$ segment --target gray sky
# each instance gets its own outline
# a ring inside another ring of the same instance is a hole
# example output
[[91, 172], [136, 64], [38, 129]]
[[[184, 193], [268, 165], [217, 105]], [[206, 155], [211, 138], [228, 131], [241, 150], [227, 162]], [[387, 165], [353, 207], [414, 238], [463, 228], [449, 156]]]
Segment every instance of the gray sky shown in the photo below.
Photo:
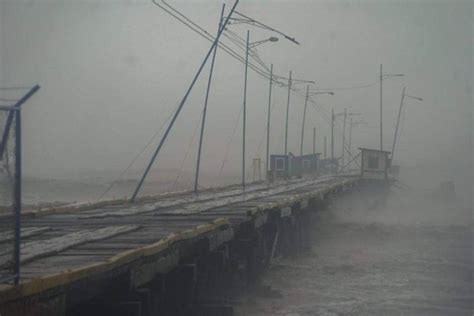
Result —
[[[86, 175], [116, 174], [122, 171], [158, 130], [182, 97], [210, 44], [146, 0], [86, 1], [0, 0], [0, 82], [2, 86], [40, 84], [43, 88], [24, 108], [24, 168], [27, 176], [80, 177]], [[472, 163], [472, 56], [473, 14], [471, 1], [241, 1], [237, 9], [294, 37], [302, 44], [297, 46], [285, 40], [260, 46], [257, 51], [266, 63], [273, 63], [277, 74], [286, 76], [291, 68], [295, 77], [314, 80], [317, 88], [334, 88], [335, 96], [320, 96], [316, 99], [327, 110], [360, 112], [369, 124], [353, 130], [353, 146], [378, 147], [379, 88], [377, 81], [380, 62], [386, 73], [404, 73], [406, 77], [387, 79], [384, 83], [384, 148], [390, 151], [402, 88], [406, 85], [408, 94], [420, 96], [425, 101], [406, 100], [399, 146], [396, 155], [399, 163], [408, 166], [428, 164], [438, 170], [440, 176], [468, 177]], [[202, 171], [209, 176], [217, 176], [242, 103], [244, 66], [219, 50], [216, 62], [216, 70], [210, 99]], [[208, 72], [206, 68], [178, 120], [153, 172], [156, 177], [160, 169], [180, 168], [186, 154], [184, 168], [191, 171], [194, 166], [197, 136], [191, 141], [200, 117]], [[265, 145], [263, 140], [269, 82], [250, 71], [248, 98], [248, 167], [257, 154], [264, 160]], [[222, 1], [169, 1], [214, 34]], [[286, 89], [274, 88], [271, 142], [272, 152], [282, 152]], [[309, 107], [305, 145], [306, 151], [311, 151], [312, 127], [317, 126], [317, 150], [322, 152], [323, 136], [330, 136], [329, 121], [325, 111]], [[298, 153], [304, 98], [300, 95], [291, 95], [289, 150]], [[240, 162], [241, 127], [239, 122], [225, 168], [238, 173]], [[251, 32], [251, 41], [267, 38], [271, 33], [244, 25], [234, 25], [229, 28], [243, 37], [248, 28]], [[137, 161], [127, 176], [134, 177], [144, 166], [157, 143], [157, 138]], [[336, 154], [340, 152], [341, 130], [337, 127]], [[337, 88], [374, 84], [368, 88], [341, 90]], [[226, 1], [228, 10], [232, 1]]]

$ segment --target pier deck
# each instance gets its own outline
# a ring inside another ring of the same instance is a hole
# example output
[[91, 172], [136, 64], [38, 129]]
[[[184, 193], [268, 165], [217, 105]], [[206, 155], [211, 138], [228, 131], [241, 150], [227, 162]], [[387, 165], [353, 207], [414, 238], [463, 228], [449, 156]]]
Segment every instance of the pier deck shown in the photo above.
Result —
[[[40, 295], [44, 297], [75, 292], [71, 299], [80, 301], [85, 286], [88, 290], [87, 296], [107, 285], [109, 279], [125, 276], [131, 288], [137, 288], [149, 282], [159, 273], [165, 273], [173, 269], [185, 258], [195, 252], [210, 252], [231, 240], [244, 225], [250, 225], [255, 228], [265, 224], [270, 212], [277, 212], [280, 217], [289, 216], [293, 210], [303, 208], [357, 182], [357, 177], [328, 177], [316, 179], [293, 181], [274, 185], [258, 184], [250, 186], [245, 193], [239, 188], [231, 188], [202, 193], [197, 197], [188, 193], [135, 204], [104, 206], [78, 212], [62, 212], [24, 217], [23, 224], [21, 279], [19, 286], [0, 285], [0, 307], [5, 304]], [[5, 263], [7, 256], [0, 254], [0, 265]], [[8, 236], [3, 236], [0, 243], [8, 241]]]

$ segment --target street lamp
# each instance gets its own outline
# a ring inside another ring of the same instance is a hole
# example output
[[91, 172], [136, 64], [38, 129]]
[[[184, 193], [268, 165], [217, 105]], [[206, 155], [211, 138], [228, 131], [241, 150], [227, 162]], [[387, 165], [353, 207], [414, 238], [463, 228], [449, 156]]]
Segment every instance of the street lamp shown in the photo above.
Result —
[[380, 151], [384, 150], [383, 149], [383, 132], [382, 113], [382, 82], [384, 78], [399, 77], [404, 76], [404, 74], [383, 74], [382, 68], [382, 64], [380, 64], [380, 74], [379, 78], [380, 82]]
[[409, 95], [405, 94], [405, 90], [406, 88], [404, 86], [402, 93], [402, 95], [399, 110], [396, 127], [393, 144], [392, 146], [391, 159], [392, 163], [393, 161], [393, 159], [395, 147], [398, 131], [400, 118], [404, 100], [405, 97], [414, 99], [419, 101], [423, 101], [423, 99], [419, 97]]
[[[248, 30], [247, 33], [246, 48], [245, 69], [244, 90], [243, 113], [243, 129], [242, 152], [242, 187], [245, 191], [245, 159], [246, 157], [245, 152], [246, 130], [246, 109], [247, 89], [248, 67], [248, 62], [249, 52], [250, 48], [252, 48], [262, 44], [266, 42], [277, 42], [279, 38], [275, 37], [270, 37], [267, 39], [257, 41], [250, 43], [249, 41], [250, 37], [250, 33]], [[270, 93], [268, 109], [267, 136], [267, 165], [268, 163], [268, 132], [269, 126], [270, 108], [271, 96], [272, 74], [271, 70], [270, 79]]]
[[[287, 148], [288, 140], [288, 130], [289, 112], [290, 100], [291, 88], [293, 83], [310, 83], [314, 84], [315, 82], [311, 80], [296, 79], [292, 79], [292, 72], [290, 69], [290, 72], [288, 80], [288, 89], [287, 104], [286, 117], [285, 138], [285, 156], [286, 156], [288, 152]], [[308, 93], [309, 86], [308, 84], [307, 93]], [[307, 97], [305, 103], [305, 105], [307, 101]]]
[[[246, 107], [247, 74], [248, 72], [248, 63], [249, 49], [253, 48], [266, 42], [276, 42], [280, 40], [278, 38], [273, 36], [263, 40], [257, 41], [250, 43], [249, 40], [249, 31], [247, 31], [246, 51], [245, 66], [244, 100], [243, 117], [243, 139], [242, 162], [242, 186], [245, 191], [245, 141]], [[231, 19], [234, 24], [239, 23], [243, 23], [248, 24], [264, 29], [271, 31], [282, 36], [288, 40], [294, 43], [299, 45], [299, 42], [295, 40], [295, 38], [291, 37], [284, 33], [272, 27], [262, 23], [250, 17], [238, 12], [235, 13], [240, 17], [232, 17]], [[271, 90], [273, 82], [273, 67], [271, 68], [270, 79], [269, 100], [267, 120], [268, 120], [267, 125], [267, 170], [268, 168], [269, 144], [270, 111], [271, 95]]]
[[262, 44], [266, 42], [276, 42], [280, 40], [276, 37], [270, 37], [270, 38], [258, 41], [253, 42], [249, 44], [249, 48], [253, 48]]
[[308, 83], [306, 94], [304, 108], [302, 126], [301, 136], [300, 149], [300, 156], [304, 155], [303, 154], [304, 133], [306, 112], [307, 108], [307, 104], [309, 96], [319, 95], [323, 94], [334, 95], [335, 93], [330, 91], [322, 92], [309, 92], [309, 85]]

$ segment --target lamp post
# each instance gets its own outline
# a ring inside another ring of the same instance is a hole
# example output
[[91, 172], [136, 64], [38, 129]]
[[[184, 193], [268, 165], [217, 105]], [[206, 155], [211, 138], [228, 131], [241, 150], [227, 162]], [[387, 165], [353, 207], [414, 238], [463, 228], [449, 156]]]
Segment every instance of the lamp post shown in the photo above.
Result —
[[[198, 153], [197, 157], [195, 177], [194, 186], [194, 193], [197, 194], [198, 192], [198, 187], [199, 175], [201, 156], [205, 125], [207, 110], [208, 101], [210, 88], [212, 80], [213, 72], [218, 45], [216, 45], [213, 52], [208, 81], [205, 98], [203, 111], [201, 125], [200, 136], [198, 146]], [[218, 29], [218, 33], [220, 31], [223, 19], [225, 7], [225, 4], [223, 4], [220, 17]]]
[[[277, 42], [279, 38], [273, 37], [266, 39], [257, 41], [250, 43], [250, 32], [247, 30], [246, 49], [245, 67], [244, 88], [243, 113], [243, 122], [242, 155], [242, 187], [244, 191], [246, 185], [245, 178], [245, 162], [246, 156], [245, 152], [246, 140], [246, 108], [247, 92], [248, 70], [248, 64], [249, 52], [250, 48], [252, 48], [262, 44], [266, 42]], [[270, 98], [271, 96], [271, 82], [270, 84]], [[267, 124], [267, 128], [269, 128], [269, 121]], [[270, 77], [270, 83], [271, 81], [272, 74]], [[270, 114], [268, 112], [268, 120]], [[269, 104], [269, 110], [270, 108], [270, 102]]]
[[187, 89], [182, 99], [172, 117], [171, 120], [166, 129], [143, 174], [139, 181], [139, 182], [130, 200], [133, 204], [151, 168], [170, 132], [173, 127], [175, 122], [179, 115], [186, 102], [186, 101], [194, 86], [210, 56], [214, 49], [218, 44], [219, 39], [228, 23], [238, 4], [239, 0], [236, 0], [229, 13], [227, 17], [224, 21], [212, 43], [212, 44], [192, 80], [190, 85]]
[[268, 182], [269, 162], [269, 149], [270, 129], [270, 119], [271, 103], [272, 91], [273, 71], [273, 65], [272, 63], [270, 68], [269, 89], [268, 107], [267, 116], [267, 128], [266, 135], [266, 155], [265, 174], [265, 178]]
[[[315, 82], [310, 80], [294, 79], [292, 79], [292, 72], [290, 69], [290, 72], [288, 82], [288, 88], [287, 107], [286, 116], [285, 137], [285, 157], [288, 153], [288, 129], [289, 113], [290, 101], [291, 89], [292, 85], [294, 82], [303, 83], [310, 83], [314, 84]], [[309, 87], [308, 85], [307, 91], [307, 95], [305, 101], [305, 107], [306, 109], [307, 102], [309, 95]]]
[[403, 74], [383, 74], [382, 65], [381, 63], [380, 65], [380, 74], [379, 78], [380, 82], [380, 151], [384, 150], [383, 149], [383, 125], [382, 120], [383, 122], [382, 115], [382, 83], [384, 78], [395, 77], [400, 77], [405, 75]]
[[405, 88], [404, 86], [402, 93], [400, 105], [399, 110], [394, 137], [391, 154], [391, 161], [393, 162], [394, 153], [397, 137], [399, 125], [400, 118], [404, 100], [405, 97], [414, 99], [419, 101], [423, 101], [423, 99], [419, 97], [409, 95], [405, 94]]
[[307, 107], [308, 99], [311, 95], [312, 96], [323, 94], [334, 95], [335, 93], [330, 91], [324, 92], [309, 92], [309, 85], [307, 85], [307, 88], [305, 100], [303, 115], [302, 124], [301, 138], [300, 145], [300, 156], [303, 155], [304, 132], [305, 128], [305, 120]]

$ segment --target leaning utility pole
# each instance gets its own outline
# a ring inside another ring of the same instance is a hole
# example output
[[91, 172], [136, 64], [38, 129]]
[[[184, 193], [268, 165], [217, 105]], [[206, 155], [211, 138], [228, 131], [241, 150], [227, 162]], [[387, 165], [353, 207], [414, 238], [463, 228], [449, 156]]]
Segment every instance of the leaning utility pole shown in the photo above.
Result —
[[266, 170], [265, 177], [267, 181], [268, 179], [269, 165], [269, 147], [270, 127], [270, 115], [271, 105], [272, 89], [273, 69], [273, 64], [271, 64], [270, 71], [269, 92], [268, 106], [267, 117], [267, 129], [266, 150]]
[[[206, 93], [205, 98], [203, 113], [201, 125], [200, 137], [199, 139], [198, 152], [196, 168], [194, 187], [194, 193], [197, 194], [198, 192], [198, 186], [201, 155], [203, 138], [204, 134], [205, 122], [206, 118], [208, 101], [210, 88], [212, 80], [213, 72], [215, 61], [217, 49], [217, 44], [214, 48], [210, 69]], [[220, 18], [218, 26], [218, 33], [219, 33], [221, 26], [223, 18], [225, 8], [225, 4], [223, 4]]]
[[210, 56], [218, 42], [221, 35], [240, 0], [236, 0], [233, 6], [213, 42], [206, 55], [185, 94], [173, 116], [167, 128], [160, 141], [160, 142], [153, 155], [132, 196], [130, 200], [131, 202], [135, 202], [136, 197], [157, 156], [161, 149], [169, 134], [186, 101], [189, 95], [201, 73]]
[[286, 118], [285, 137], [285, 146], [284, 151], [285, 157], [288, 153], [287, 147], [288, 141], [288, 127], [289, 113], [290, 99], [292, 80], [292, 71], [290, 70], [288, 82], [288, 88], [287, 105]]
[[245, 189], [245, 152], [246, 130], [246, 103], [247, 87], [248, 67], [249, 45], [249, 31], [247, 31], [246, 50], [245, 70], [244, 89], [243, 111], [243, 127], [242, 160], [242, 187], [244, 191]]
[[383, 79], [382, 64], [380, 64], [380, 103], [380, 151], [384, 150], [383, 149], [383, 133], [382, 116], [382, 85]]
[[342, 141], [342, 146], [341, 159], [341, 163], [343, 167], [344, 165], [344, 158], [345, 140], [345, 130], [346, 122], [347, 112], [345, 107], [344, 112], [343, 126]]
[[305, 119], [306, 115], [307, 105], [309, 94], [309, 85], [307, 85], [307, 89], [306, 94], [304, 108], [302, 124], [301, 138], [300, 151], [300, 156], [304, 155], [303, 154], [303, 149], [304, 135]]
[[419, 97], [415, 96], [407, 95], [405, 93], [405, 88], [404, 86], [402, 93], [402, 95], [399, 110], [396, 126], [396, 127], [393, 144], [392, 147], [391, 158], [391, 162], [393, 162], [394, 153], [395, 149], [395, 145], [396, 143], [399, 125], [402, 109], [404, 101], [405, 96], [406, 97], [418, 100], [419, 101], [423, 101], [423, 99]]
[[384, 78], [395, 77], [401, 77], [405, 75], [403, 74], [385, 74], [384, 76], [382, 69], [382, 64], [380, 64], [380, 78], [379, 76], [380, 84], [380, 149], [382, 152], [383, 148], [383, 123], [382, 106], [382, 86], [383, 80]]
[[334, 119], [335, 121], [334, 109], [332, 109], [331, 129], [331, 159], [334, 160]]
[[328, 137], [324, 136], [324, 159], [328, 158], [327, 157], [327, 138]]
[[391, 156], [391, 161], [393, 162], [394, 153], [397, 136], [398, 133], [399, 123], [401, 115], [403, 104], [404, 99], [405, 95], [405, 88], [404, 86], [402, 93], [402, 95], [399, 110], [396, 127], [395, 132], [394, 139], [392, 147]]

